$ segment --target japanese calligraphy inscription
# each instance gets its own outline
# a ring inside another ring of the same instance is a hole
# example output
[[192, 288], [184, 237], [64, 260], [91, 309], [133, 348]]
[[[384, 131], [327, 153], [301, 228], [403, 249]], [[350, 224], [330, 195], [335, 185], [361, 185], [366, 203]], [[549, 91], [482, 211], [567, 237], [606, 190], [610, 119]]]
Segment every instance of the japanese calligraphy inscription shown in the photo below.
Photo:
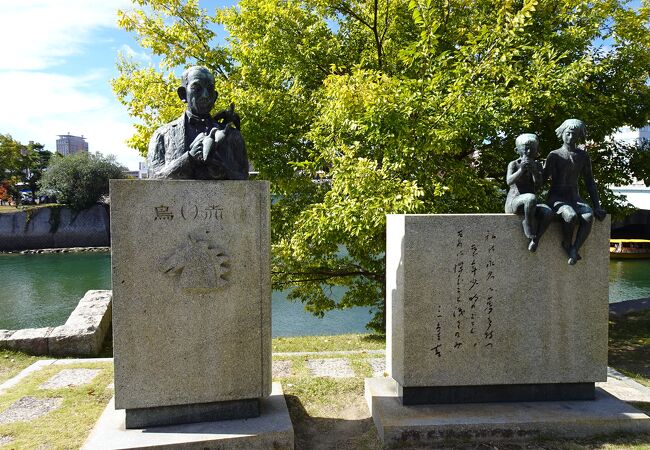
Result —
[[[514, 242], [521, 228], [514, 215], [387, 215], [387, 370], [402, 387], [575, 383], [600, 381], [606, 378], [607, 344], [607, 318], [608, 224], [594, 226], [594, 239], [587, 242], [584, 252], [594, 259], [589, 267], [572, 266], [570, 271], [551, 263], [563, 252], [561, 246], [546, 246], [535, 253], [528, 252], [524, 242]], [[593, 287], [591, 296], [579, 295], [579, 288], [587, 283]], [[560, 234], [559, 227], [551, 227], [549, 233]]]

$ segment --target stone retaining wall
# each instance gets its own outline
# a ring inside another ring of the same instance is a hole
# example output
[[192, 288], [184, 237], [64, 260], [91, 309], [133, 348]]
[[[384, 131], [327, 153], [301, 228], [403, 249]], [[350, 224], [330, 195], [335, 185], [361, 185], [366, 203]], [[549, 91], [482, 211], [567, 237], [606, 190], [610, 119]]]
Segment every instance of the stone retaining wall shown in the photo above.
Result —
[[59, 207], [39, 208], [11, 213], [0, 214], [0, 251], [70, 247], [95, 247], [108, 246], [110, 242], [109, 230], [110, 226], [108, 208], [98, 204], [88, 209], [80, 211], [74, 211], [67, 207]]
[[112, 315], [111, 311], [112, 291], [108, 290], [90, 290], [83, 297], [64, 325], [55, 327], [33, 328], [17, 330], [0, 330], [0, 349], [7, 349], [25, 352], [36, 355], [75, 356], [97, 356], [101, 350], [105, 339], [110, 329]]

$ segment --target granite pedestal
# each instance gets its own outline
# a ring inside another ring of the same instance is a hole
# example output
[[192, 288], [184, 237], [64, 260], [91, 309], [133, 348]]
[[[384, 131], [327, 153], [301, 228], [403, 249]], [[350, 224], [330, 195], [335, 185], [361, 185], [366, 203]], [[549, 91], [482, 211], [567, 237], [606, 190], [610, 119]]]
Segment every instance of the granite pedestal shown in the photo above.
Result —
[[161, 448], [168, 449], [191, 449], [202, 450], [207, 448], [226, 450], [271, 449], [286, 450], [293, 449], [294, 443], [293, 429], [285, 400], [279, 383], [273, 383], [273, 390], [270, 396], [260, 400], [261, 416], [249, 419], [226, 420], [137, 429], [125, 429], [125, 410], [116, 410], [113, 399], [108, 405], [82, 448], [86, 450], [141, 449]]
[[650, 432], [650, 417], [599, 388], [595, 390], [594, 401], [558, 401], [415, 405], [403, 405], [398, 395], [397, 383], [389, 378], [368, 378], [365, 382], [365, 396], [380, 438], [386, 448], [400, 448], [413, 446], [424, 447], [444, 444], [444, 448], [455, 448], [455, 443], [512, 442], [541, 439], [577, 438], [624, 432], [634, 433]]
[[648, 430], [648, 417], [596, 389], [594, 383], [607, 380], [609, 220], [594, 223], [590, 236], [580, 251], [582, 259], [571, 267], [561, 244], [560, 224], [553, 222], [534, 253], [528, 251], [519, 216], [506, 214], [479, 215], [388, 215], [386, 258], [387, 309], [387, 378], [366, 379], [366, 397], [381, 439], [388, 448], [406, 443], [437, 443], [453, 440], [523, 439], [536, 436], [583, 436], [618, 431]]
[[594, 223], [591, 234], [580, 252], [584, 259], [569, 267], [561, 242], [560, 223], [552, 223], [535, 253], [527, 251], [528, 240], [523, 236], [520, 216], [505, 214], [481, 215], [387, 215], [387, 371], [398, 383], [398, 393], [404, 404], [453, 403], [505, 401], [576, 400], [594, 399], [594, 382], [606, 380], [608, 309], [608, 258], [609, 220]]
[[259, 181], [129, 180], [112, 180], [110, 188], [111, 202], [112, 272], [113, 292], [113, 336], [115, 371], [115, 408], [126, 410], [126, 428], [137, 428], [185, 423], [256, 417], [260, 415], [260, 400], [269, 395], [271, 388], [271, 294], [270, 279], [269, 182]]

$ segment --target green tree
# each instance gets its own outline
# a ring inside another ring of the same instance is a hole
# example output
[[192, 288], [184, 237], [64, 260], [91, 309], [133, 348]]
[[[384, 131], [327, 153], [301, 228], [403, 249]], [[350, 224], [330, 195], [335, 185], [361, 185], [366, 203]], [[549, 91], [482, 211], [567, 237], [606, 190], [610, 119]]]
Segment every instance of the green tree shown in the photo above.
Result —
[[0, 134], [0, 184], [4, 185], [3, 192], [3, 196], [7, 197], [11, 196], [18, 205], [21, 199], [20, 190], [18, 186], [19, 183], [26, 183], [31, 189], [32, 193], [36, 193], [36, 183], [42, 174], [43, 170], [46, 166], [51, 153], [45, 150], [43, 145], [37, 143], [31, 142], [27, 145], [22, 144], [18, 141], [13, 139], [9, 134], [5, 135]]
[[[603, 143], [620, 125], [644, 126], [650, 116], [650, 91], [647, 82], [650, 72], [650, 6], [647, 1], [634, 10], [621, 0], [240, 0], [237, 6], [209, 13], [194, 0], [135, 0], [135, 11], [118, 13], [120, 26], [136, 34], [141, 45], [161, 57], [160, 68], [142, 67], [126, 59], [119, 60], [120, 76], [112, 82], [115, 93], [140, 122], [130, 143], [144, 155], [153, 128], [179, 115], [183, 107], [175, 95], [178, 69], [196, 63], [208, 66], [216, 73], [222, 108], [234, 100], [242, 119], [242, 132], [247, 141], [249, 156], [262, 178], [271, 180], [275, 199], [272, 214], [274, 287], [292, 287], [291, 296], [304, 302], [307, 309], [317, 314], [336, 308], [368, 304], [376, 313], [369, 327], [383, 330], [385, 213], [498, 212], [502, 210], [505, 167], [514, 156], [514, 140], [521, 132], [537, 132], [545, 153], [560, 146], [553, 131], [565, 118], [576, 117], [586, 121], [605, 207], [621, 206], [605, 184], [624, 182], [631, 176], [630, 160], [641, 161], [638, 150]], [[337, 284], [349, 288], [341, 301], [335, 302], [328, 293]], [[222, 25], [229, 34], [225, 45], [214, 45], [217, 25]]]
[[32, 193], [36, 193], [38, 189], [38, 183], [47, 167], [52, 156], [52, 153], [44, 149], [43, 145], [38, 143], [30, 142], [27, 146], [27, 153], [28, 157], [26, 160], [26, 170], [23, 171], [23, 180], [29, 187]]
[[3, 196], [5, 200], [11, 197], [15, 202], [17, 206], [20, 202], [21, 197], [16, 184], [20, 182], [21, 176], [21, 170], [23, 166], [24, 154], [25, 150], [24, 146], [14, 139], [8, 134], [4, 135], [0, 133], [0, 183], [3, 187]]
[[64, 157], [57, 156], [50, 159], [49, 165], [38, 183], [42, 194], [49, 194], [54, 193], [58, 201], [69, 205], [73, 208], [79, 210], [90, 207], [98, 202], [102, 196], [108, 194], [109, 188], [109, 180], [124, 178], [123, 172], [124, 168], [117, 164], [112, 156], [106, 157], [98, 153], [92, 154], [81, 152], [76, 154]]

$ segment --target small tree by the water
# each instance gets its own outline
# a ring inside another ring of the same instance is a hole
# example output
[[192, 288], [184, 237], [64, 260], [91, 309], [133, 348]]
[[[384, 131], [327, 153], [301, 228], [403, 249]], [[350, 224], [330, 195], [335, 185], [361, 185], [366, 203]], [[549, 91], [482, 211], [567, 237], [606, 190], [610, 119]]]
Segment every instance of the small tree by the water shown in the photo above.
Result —
[[82, 152], [64, 157], [57, 155], [51, 158], [50, 163], [39, 184], [41, 195], [54, 195], [59, 203], [64, 203], [77, 210], [89, 208], [98, 202], [102, 196], [107, 195], [109, 191], [109, 180], [124, 178], [124, 168], [115, 162], [115, 158], [111, 156], [106, 157], [98, 153], [92, 154]]

